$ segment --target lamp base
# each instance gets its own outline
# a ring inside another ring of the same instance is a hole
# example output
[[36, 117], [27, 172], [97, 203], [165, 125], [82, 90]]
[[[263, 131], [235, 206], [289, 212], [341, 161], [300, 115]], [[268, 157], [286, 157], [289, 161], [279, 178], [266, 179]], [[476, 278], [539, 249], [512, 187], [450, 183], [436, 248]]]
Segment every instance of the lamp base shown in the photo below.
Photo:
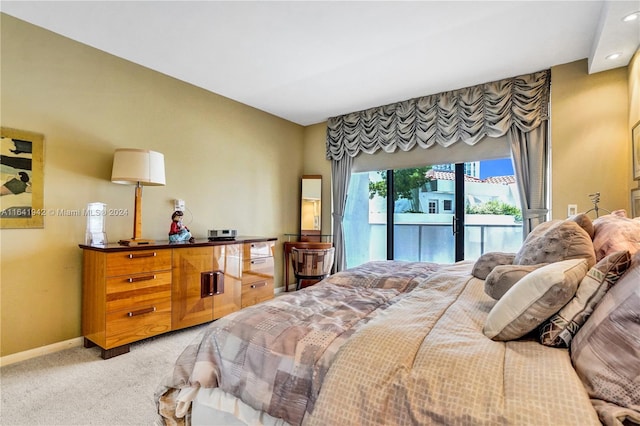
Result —
[[133, 238], [131, 239], [126, 239], [120, 240], [119, 239], [118, 244], [128, 246], [150, 245], [155, 243], [155, 240], [147, 239]]

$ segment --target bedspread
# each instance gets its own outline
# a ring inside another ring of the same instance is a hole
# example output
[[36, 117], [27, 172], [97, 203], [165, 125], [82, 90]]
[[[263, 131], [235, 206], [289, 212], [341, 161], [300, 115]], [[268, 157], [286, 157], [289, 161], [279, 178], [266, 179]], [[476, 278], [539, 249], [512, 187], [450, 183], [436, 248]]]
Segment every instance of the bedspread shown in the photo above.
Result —
[[585, 390], [571, 364], [567, 350], [543, 346], [532, 340], [505, 342], [492, 341], [483, 335], [482, 328], [489, 311], [495, 302], [483, 293], [483, 281], [470, 277], [472, 263], [462, 262], [439, 270], [387, 310], [383, 317], [374, 318], [342, 347], [324, 381], [323, 388], [312, 413], [306, 416], [303, 424], [308, 426], [343, 425], [577, 425], [600, 425], [598, 419]]
[[[419, 262], [372, 262], [366, 265], [333, 275], [320, 283], [290, 295], [279, 296], [268, 302], [253, 306], [227, 316], [213, 323], [187, 347], [177, 361], [173, 372], [156, 392], [156, 401], [166, 424], [180, 424], [181, 420], [174, 415], [176, 408], [179, 415], [186, 413], [191, 396], [199, 387], [210, 388], [217, 387], [241, 399], [252, 407], [293, 424], [300, 424], [305, 414], [312, 411], [324, 378], [341, 346], [364, 325], [373, 320], [426, 280], [441, 265]], [[179, 393], [181, 402], [177, 402]]]

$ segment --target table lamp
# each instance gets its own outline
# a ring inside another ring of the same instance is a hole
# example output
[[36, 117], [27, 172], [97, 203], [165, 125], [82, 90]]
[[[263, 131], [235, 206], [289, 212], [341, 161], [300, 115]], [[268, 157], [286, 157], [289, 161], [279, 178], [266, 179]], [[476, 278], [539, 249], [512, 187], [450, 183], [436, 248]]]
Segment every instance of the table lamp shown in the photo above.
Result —
[[134, 224], [133, 229], [133, 238], [118, 241], [119, 244], [130, 246], [148, 244], [153, 244], [153, 240], [145, 239], [141, 238], [142, 230], [142, 185], [156, 186], [165, 185], [164, 155], [154, 151], [139, 149], [122, 148], [124, 149], [115, 149], [111, 181], [115, 183], [122, 184], [136, 185], [135, 194]]

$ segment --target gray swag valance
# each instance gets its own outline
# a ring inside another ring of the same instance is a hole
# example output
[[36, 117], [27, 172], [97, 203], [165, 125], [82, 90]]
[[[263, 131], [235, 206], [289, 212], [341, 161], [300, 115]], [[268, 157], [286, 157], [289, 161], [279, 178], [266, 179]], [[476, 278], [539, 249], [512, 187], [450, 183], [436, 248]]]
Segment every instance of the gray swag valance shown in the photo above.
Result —
[[345, 154], [353, 158], [361, 152], [372, 154], [380, 149], [389, 153], [398, 150], [408, 151], [417, 146], [427, 148], [437, 143], [446, 147], [460, 140], [470, 145], [474, 145], [485, 136], [496, 137], [503, 136], [512, 125], [523, 132], [529, 132], [548, 119], [550, 69], [538, 72], [452, 91], [412, 99], [328, 119], [326, 153], [327, 159], [339, 161]]

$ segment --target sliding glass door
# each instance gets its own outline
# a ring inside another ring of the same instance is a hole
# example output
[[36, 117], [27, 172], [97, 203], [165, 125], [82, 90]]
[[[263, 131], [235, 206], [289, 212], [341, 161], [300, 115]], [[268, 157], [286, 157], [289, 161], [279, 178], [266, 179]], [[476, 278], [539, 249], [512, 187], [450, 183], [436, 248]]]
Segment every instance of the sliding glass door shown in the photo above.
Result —
[[353, 174], [350, 183], [344, 222], [347, 267], [353, 267], [370, 260], [395, 259], [399, 260], [450, 263], [465, 259], [474, 259], [488, 251], [516, 251], [522, 240], [521, 223], [515, 182], [512, 169], [503, 167], [510, 166], [510, 159], [505, 159], [500, 162], [478, 162], [436, 165], [414, 168], [378, 171]]

